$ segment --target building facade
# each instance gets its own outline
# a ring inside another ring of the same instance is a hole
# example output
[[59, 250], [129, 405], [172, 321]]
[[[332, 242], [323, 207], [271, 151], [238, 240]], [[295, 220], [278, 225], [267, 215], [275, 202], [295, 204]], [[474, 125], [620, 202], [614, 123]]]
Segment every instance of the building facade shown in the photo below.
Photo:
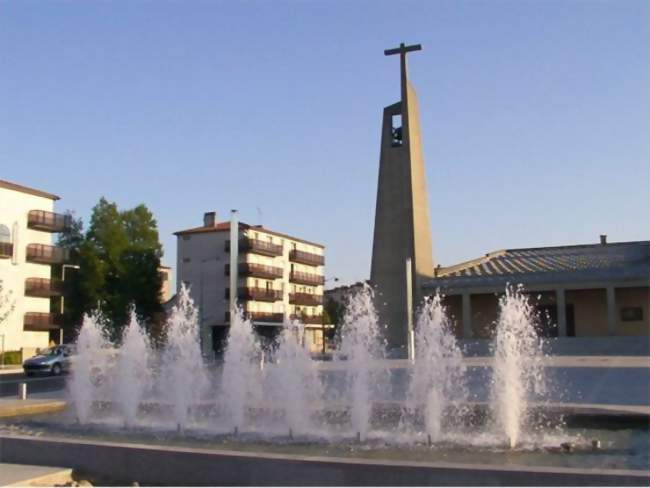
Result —
[[436, 276], [425, 284], [424, 294], [431, 295], [438, 290], [445, 295], [445, 303], [454, 319], [456, 336], [467, 339], [491, 337], [498, 314], [498, 296], [503, 294], [506, 286], [522, 284], [539, 313], [539, 324], [541, 336], [553, 337], [650, 336], [650, 241], [608, 243], [605, 235], [598, 244], [503, 250], [489, 253], [482, 257], [453, 266], [436, 268]]
[[161, 300], [163, 303], [169, 301], [172, 297], [172, 283], [171, 285], [172, 278], [172, 274], [171, 267], [165, 265], [161, 265], [158, 270], [161, 280], [161, 288], [160, 292], [161, 296]]
[[60, 198], [53, 194], [5, 181], [0, 179], [0, 275], [5, 293], [10, 291], [14, 310], [0, 326], [0, 347], [7, 351], [23, 351], [23, 358], [33, 355], [37, 349], [46, 347], [53, 342], [58, 344], [61, 339], [62, 321], [62, 298], [64, 289], [59, 270], [69, 259], [67, 250], [53, 245], [53, 235], [64, 230], [71, 224], [69, 216], [54, 213], [54, 202]]
[[[324, 269], [325, 259], [323, 245], [257, 226], [237, 222], [237, 236], [236, 299], [246, 316], [252, 320], [258, 334], [267, 340], [272, 340], [286, 321], [296, 318], [305, 324], [307, 341], [311, 343], [322, 341], [322, 328]], [[177, 289], [183, 283], [190, 286], [190, 293], [199, 310], [203, 353], [208, 356], [222, 351], [230, 323], [230, 256], [232, 244], [230, 238], [231, 222], [217, 222], [215, 212], [205, 213], [203, 226], [177, 232]]]

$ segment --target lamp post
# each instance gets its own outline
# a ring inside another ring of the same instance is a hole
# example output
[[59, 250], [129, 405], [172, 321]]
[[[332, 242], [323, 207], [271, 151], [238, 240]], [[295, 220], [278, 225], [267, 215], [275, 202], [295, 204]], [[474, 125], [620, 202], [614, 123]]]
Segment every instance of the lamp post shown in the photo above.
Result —
[[[62, 267], [62, 283], [66, 284], [65, 283], [66, 268], [69, 268], [78, 270], [81, 268], [77, 265], [63, 264]], [[61, 296], [60, 312], [61, 314], [62, 320], [64, 320], [64, 313], [65, 307], [64, 309], [65, 297], [65, 287]], [[59, 336], [59, 345], [63, 344], [63, 324], [61, 325]]]
[[211, 334], [205, 330], [205, 322], [204, 289], [204, 269], [203, 264], [213, 261], [219, 261], [219, 257], [212, 257], [210, 258], [205, 258], [201, 260], [200, 272], [199, 303], [200, 303], [199, 308], [200, 335], [201, 341], [201, 350], [204, 357], [207, 356], [206, 347], [211, 344]]

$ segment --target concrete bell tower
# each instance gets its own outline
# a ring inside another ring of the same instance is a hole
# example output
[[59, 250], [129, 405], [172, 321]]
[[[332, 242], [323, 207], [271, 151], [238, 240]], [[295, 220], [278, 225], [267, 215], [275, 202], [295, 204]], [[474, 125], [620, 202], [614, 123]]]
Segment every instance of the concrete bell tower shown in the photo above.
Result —
[[408, 78], [406, 53], [421, 50], [421, 45], [406, 46], [402, 43], [399, 48], [385, 50], [385, 56], [400, 54], [401, 101], [384, 108], [372, 258], [370, 282], [375, 289], [375, 300], [381, 325], [387, 324], [386, 336], [389, 348], [406, 347], [408, 339], [408, 307], [406, 259], [411, 258], [412, 292], [412, 305], [417, 306], [422, 299], [421, 284], [424, 279], [433, 277], [435, 264], [433, 259], [428, 200], [416, 93]]

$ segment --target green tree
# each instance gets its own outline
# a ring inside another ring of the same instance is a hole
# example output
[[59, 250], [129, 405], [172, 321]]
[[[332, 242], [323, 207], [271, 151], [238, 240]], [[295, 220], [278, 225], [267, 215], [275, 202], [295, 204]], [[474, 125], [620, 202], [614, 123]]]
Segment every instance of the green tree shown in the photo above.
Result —
[[80, 325], [83, 314], [99, 310], [112, 339], [118, 339], [128, 319], [130, 307], [134, 306], [139, 319], [144, 322], [154, 336], [161, 335], [164, 318], [160, 295], [161, 279], [158, 271], [162, 254], [162, 247], [159, 241], [156, 220], [144, 204], [131, 209], [120, 212], [116, 204], [109, 202], [103, 197], [93, 209], [88, 230], [84, 236], [80, 220], [74, 223], [70, 230], [61, 236], [59, 243], [72, 251], [80, 268], [70, 283], [66, 300], [66, 318], [71, 324]]
[[[326, 334], [329, 339], [333, 339], [336, 335], [342, 323], [342, 319], [345, 312], [345, 308], [344, 304], [331, 298], [328, 298], [323, 308], [324, 314], [324, 323], [328, 324], [330, 323], [334, 325], [334, 328], [327, 330]], [[329, 321], [325, 321], [325, 317], [327, 317]]]

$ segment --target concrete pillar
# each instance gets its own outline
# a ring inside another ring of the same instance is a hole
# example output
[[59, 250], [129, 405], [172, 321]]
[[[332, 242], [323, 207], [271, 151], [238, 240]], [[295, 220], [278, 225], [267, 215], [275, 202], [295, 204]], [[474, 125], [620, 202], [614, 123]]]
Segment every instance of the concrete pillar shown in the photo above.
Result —
[[617, 331], [617, 310], [615, 294], [615, 288], [612, 286], [608, 286], [606, 290], [607, 294], [607, 311], [608, 331], [608, 335], [616, 335]]
[[558, 335], [560, 337], [567, 337], [566, 312], [566, 308], [565, 291], [562, 287], [561, 288], [556, 289], [556, 293], [557, 319]]
[[470, 339], [473, 337], [472, 328], [472, 321], [471, 298], [471, 294], [466, 292], [462, 294], [462, 305], [463, 339]]

